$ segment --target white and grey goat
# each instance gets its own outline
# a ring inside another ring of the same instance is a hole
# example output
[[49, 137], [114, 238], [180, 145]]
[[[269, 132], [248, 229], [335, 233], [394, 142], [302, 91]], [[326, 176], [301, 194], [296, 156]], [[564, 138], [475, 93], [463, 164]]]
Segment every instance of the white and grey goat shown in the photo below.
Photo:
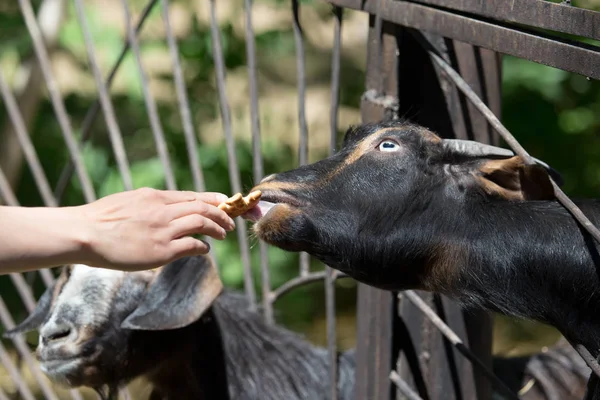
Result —
[[[113, 394], [115, 389], [140, 376], [146, 377], [153, 385], [152, 399], [258, 399], [262, 400], [325, 399], [329, 396], [328, 352], [311, 344], [288, 330], [266, 323], [258, 313], [251, 311], [244, 296], [223, 289], [212, 260], [203, 256], [181, 259], [158, 270], [128, 273], [79, 265], [65, 267], [55, 286], [47, 290], [30, 316], [6, 336], [39, 328], [39, 342], [37, 354], [43, 372], [53, 380], [72, 387], [87, 386], [102, 392], [107, 386]], [[355, 361], [353, 351], [339, 356], [338, 386], [341, 399], [351, 399], [354, 383]]]

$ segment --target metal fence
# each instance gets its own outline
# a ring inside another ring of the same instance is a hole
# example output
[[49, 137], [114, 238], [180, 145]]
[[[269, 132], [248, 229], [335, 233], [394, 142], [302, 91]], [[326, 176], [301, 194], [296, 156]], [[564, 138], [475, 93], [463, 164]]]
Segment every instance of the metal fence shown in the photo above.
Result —
[[[363, 121], [374, 121], [408, 114], [416, 105], [421, 111], [415, 120], [446, 137], [466, 138], [498, 144], [499, 133], [516, 152], [527, 157], [524, 150], [500, 123], [500, 53], [513, 55], [596, 79], [600, 78], [600, 48], [574, 38], [600, 39], [600, 13], [541, 0], [483, 2], [475, 0], [327, 0], [333, 7], [334, 25], [331, 67], [330, 152], [335, 152], [338, 124], [343, 16], [345, 8], [369, 13], [367, 76], [361, 107]], [[491, 319], [486, 313], [464, 314], [455, 304], [442, 296], [413, 292], [394, 294], [359, 285], [358, 297], [356, 399], [455, 399], [490, 398], [492, 387], [507, 398], [519, 398], [491, 373]], [[166, 188], [177, 189], [162, 122], [141, 61], [138, 35], [152, 10], [159, 9], [164, 25], [189, 162], [189, 169], [196, 190], [205, 191], [204, 172], [198, 161], [198, 146], [179, 53], [168, 12], [169, 0], [149, 0], [138, 20], [133, 22], [127, 0], [121, 0], [127, 40], [119, 58], [106, 77], [101, 71], [82, 0], [72, 0], [86, 45], [89, 66], [95, 80], [98, 97], [80, 127], [74, 129], [51, 67], [48, 51], [56, 37], [58, 26], [43, 24], [44, 14], [64, 10], [65, 0], [44, 0], [36, 16], [30, 0], [17, 1], [34, 47], [36, 61], [71, 158], [53, 189], [46, 176], [26, 128], [23, 114], [29, 112], [19, 105], [7, 79], [0, 73], [0, 91], [13, 131], [45, 205], [60, 206], [65, 190], [75, 174], [87, 203], [97, 197], [82, 155], [82, 144], [90, 139], [93, 126], [101, 111], [125, 190], [133, 187], [129, 161], [109, 90], [117, 71], [128, 52], [132, 53], [140, 80], [150, 128], [165, 175]], [[310, 271], [310, 256], [301, 254], [298, 276], [275, 289], [271, 286], [266, 244], [260, 242], [261, 309], [267, 322], [274, 322], [273, 305], [282, 295], [301, 285], [324, 280], [328, 346], [330, 358], [330, 398], [336, 399], [336, 357], [335, 280], [343, 276], [328, 268], [319, 272]], [[243, 192], [236, 153], [221, 36], [217, 20], [218, 2], [209, 0], [211, 36], [223, 137], [227, 146], [229, 179], [232, 193]], [[254, 182], [258, 182], [263, 175], [256, 50], [252, 16], [253, 0], [244, 0], [245, 32], [250, 104]], [[298, 157], [300, 164], [308, 163], [308, 129], [306, 121], [306, 84], [303, 29], [309, 29], [309, 23], [301, 23], [302, 4], [297, 0], [290, 1], [296, 52], [299, 135]], [[245, 292], [252, 303], [257, 304], [246, 224], [241, 218], [236, 218], [237, 236], [244, 273]], [[14, 346], [46, 399], [57, 399], [56, 389], [43, 377], [22, 335], [14, 338]], [[35, 399], [23, 372], [9, 355], [4, 344], [0, 344], [0, 359], [23, 399]], [[33, 310], [35, 302], [30, 283], [38, 273], [9, 275], [27, 311]], [[18, 205], [18, 200], [4, 174], [0, 169], [0, 198], [5, 204]], [[4, 301], [0, 298], [0, 320], [6, 330], [16, 324]], [[53, 284], [52, 272], [43, 270], [39, 272], [45, 286]], [[558, 199], [572, 209], [573, 205], [556, 186]], [[80, 391], [73, 390], [68, 393], [72, 399], [82, 399]], [[597, 369], [585, 349], [577, 349]], [[0, 400], [10, 397], [0, 389]], [[555, 33], [572, 35], [567, 39]], [[574, 211], [578, 219], [586, 218]]]

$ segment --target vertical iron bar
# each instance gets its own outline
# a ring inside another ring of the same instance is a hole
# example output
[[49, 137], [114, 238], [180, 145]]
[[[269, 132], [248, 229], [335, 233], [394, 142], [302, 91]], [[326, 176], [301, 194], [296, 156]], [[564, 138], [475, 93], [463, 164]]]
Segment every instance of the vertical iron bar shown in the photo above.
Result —
[[168, 150], [162, 126], [159, 117], [156, 103], [150, 91], [147, 76], [142, 63], [138, 39], [131, 23], [131, 16], [127, 0], [121, 0], [123, 8], [127, 35], [134, 57], [135, 63], [137, 67], [146, 108], [159, 157], [165, 171], [165, 178], [167, 189], [172, 190], [176, 190], [177, 188], [174, 175], [169, 157]]
[[124, 147], [122, 134], [118, 125], [112, 103], [109, 97], [108, 90], [103, 81], [103, 78], [95, 56], [95, 48], [85, 16], [83, 7], [82, 0], [74, 0], [74, 4], [78, 21], [81, 28], [90, 66], [95, 79], [99, 97], [113, 149], [125, 190], [133, 190], [133, 184], [126, 152]]
[[[253, 171], [254, 183], [258, 184], [263, 177], [264, 170], [262, 155], [259, 103], [258, 98], [258, 92], [256, 52], [252, 16], [253, 0], [245, 0], [245, 33], [250, 97], [251, 127], [253, 159]], [[269, 296], [271, 289], [270, 277], [268, 261], [268, 248], [266, 243], [259, 239], [261, 283], [263, 311], [264, 316], [267, 322], [272, 323], [274, 318], [273, 315], [272, 303]]]
[[337, 143], [338, 119], [340, 89], [341, 59], [341, 37], [343, 9], [340, 7], [335, 6], [333, 12], [335, 17], [334, 34], [334, 39], [332, 57], [331, 91], [330, 129], [330, 144], [329, 151], [330, 155], [334, 153]]
[[[100, 109], [100, 102], [97, 98], [86, 114], [81, 127], [81, 136], [79, 144], [83, 144], [90, 138], [92, 133], [91, 129]], [[62, 197], [71, 178], [73, 173], [73, 163], [70, 159], [63, 169], [54, 191], [57, 202], [60, 204]], [[130, 45], [129, 41], [126, 41], [117, 60], [113, 66], [106, 80], [106, 85], [109, 89], [115, 76], [129, 49]], [[150, 0], [143, 10], [136, 26], [136, 33], [138, 35], [151, 10], [158, 0]]]
[[[228, 155], [228, 163], [230, 183], [233, 193], [242, 192], [239, 172], [236, 155], [235, 141], [233, 137], [231, 123], [231, 114], [225, 86], [225, 66], [220, 35], [216, 17], [216, 9], [215, 0], [210, 0], [210, 17], [212, 44], [220, 108]], [[241, 252], [244, 271], [244, 276], [245, 290], [251, 305], [255, 307], [256, 301], [256, 297], [251, 268], [248, 240], [246, 229], [246, 222], [240, 217], [236, 217], [236, 229]]]
[[[163, 18], [169, 51], [172, 59], [175, 87], [177, 95], [188, 156], [195, 190], [201, 192], [206, 190], [205, 182], [203, 172], [200, 163], [197, 142], [193, 126], [192, 115], [186, 91], [186, 86], [179, 56], [178, 46], [171, 25], [169, 14], [169, 0], [161, 0]], [[213, 247], [213, 238], [209, 236], [202, 237], [209, 245], [212, 250]]]
[[[305, 165], [308, 161], [308, 131], [305, 112], [306, 79], [305, 74], [305, 63], [304, 42], [302, 28], [300, 22], [300, 12], [298, 0], [292, 0], [293, 23], [293, 27], [296, 51], [297, 71], [298, 103], [298, 113], [300, 140], [299, 141], [299, 165]], [[304, 276], [309, 273], [310, 265], [310, 255], [304, 252], [300, 252], [300, 275]]]
[[169, 51], [172, 59], [174, 79], [176, 92], [180, 108], [181, 117], [184, 134], [194, 185], [195, 191], [205, 191], [205, 181], [198, 157], [198, 148], [195, 134], [193, 126], [192, 115], [186, 91], [186, 86], [179, 57], [178, 45], [173, 32], [169, 15], [169, 0], [161, 0], [163, 18]]
[[69, 120], [69, 118], [56, 81], [52, 72], [48, 53], [45, 47], [42, 35], [34, 15], [33, 9], [30, 0], [19, 0], [19, 5], [33, 43], [35, 52], [48, 90], [49, 95], [71, 157], [74, 163], [82, 188], [85, 200], [88, 202], [95, 200], [96, 196], [90, 177], [85, 168], [82, 155], [79, 148]]
[[382, 0], [376, 0], [375, 27], [376, 39], [376, 68], [377, 74], [376, 78], [377, 80], [377, 84], [376, 89], [379, 95], [383, 89], [385, 77], [382, 70], [383, 54], [382, 31], [382, 26], [383, 20], [381, 14]]
[[12, 124], [19, 143], [27, 161], [30, 170], [36, 184], [39, 192], [46, 206], [56, 206], [56, 202], [54, 198], [48, 181], [35, 149], [27, 132], [26, 126], [24, 122], [16, 100], [10, 89], [2, 71], [0, 71], [0, 91], [8, 114]]
[[[338, 378], [336, 327], [335, 300], [335, 271], [326, 265], [325, 286], [326, 308], [327, 330], [327, 340], [329, 356], [329, 365], [331, 400], [338, 400], [338, 388], [337, 384]], [[333, 11], [335, 16], [334, 27], [334, 39], [332, 55], [331, 86], [330, 123], [330, 138], [329, 155], [334, 154], [337, 140], [339, 102], [340, 80], [341, 44], [342, 12], [342, 8], [338, 7], [334, 7]]]
[[[378, 289], [359, 283], [358, 291], [356, 364], [354, 397], [358, 399], [386, 400], [390, 398], [391, 386], [388, 372], [392, 369], [392, 350], [393, 326], [392, 322], [394, 307], [392, 294], [388, 291]], [[373, 90], [379, 93], [384, 90], [388, 95], [392, 96], [396, 94], [397, 83], [395, 71], [397, 46], [395, 32], [391, 24], [387, 24], [382, 28], [377, 25], [375, 17], [370, 15], [368, 40], [366, 86], [366, 90]], [[386, 116], [383, 107], [373, 107], [364, 96], [361, 105], [361, 117], [363, 122], [379, 122]], [[387, 25], [389, 29], [382, 37], [381, 32]], [[382, 74], [386, 77], [384, 87], [382, 87]], [[381, 45], [377, 44], [379, 40], [384, 40]], [[385, 63], [381, 62], [382, 57], [386, 59]]]
[[[39, 384], [42, 391], [48, 400], [58, 400], [57, 396], [45, 380], [43, 375], [37, 364], [36, 364], [31, 355], [27, 345], [21, 334], [18, 334], [12, 339], [15, 346], [27, 364], [31, 372]], [[11, 315], [6, 306], [2, 298], [0, 296], [0, 319], [7, 330], [15, 327], [15, 325]]]

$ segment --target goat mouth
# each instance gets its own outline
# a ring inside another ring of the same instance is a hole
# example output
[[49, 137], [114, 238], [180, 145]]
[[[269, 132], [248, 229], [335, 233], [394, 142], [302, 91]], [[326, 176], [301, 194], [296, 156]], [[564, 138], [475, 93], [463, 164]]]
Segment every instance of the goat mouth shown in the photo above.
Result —
[[298, 201], [294, 198], [286, 194], [280, 193], [271, 193], [267, 192], [262, 195], [261, 199], [257, 205], [242, 215], [243, 218], [253, 222], [257, 222], [268, 214], [271, 210], [279, 205], [285, 204], [294, 207], [298, 207], [299, 205]]
[[81, 367], [83, 360], [79, 358], [55, 359], [49, 359], [40, 361], [40, 370], [53, 381], [71, 386], [75, 385], [72, 379], [77, 373]]

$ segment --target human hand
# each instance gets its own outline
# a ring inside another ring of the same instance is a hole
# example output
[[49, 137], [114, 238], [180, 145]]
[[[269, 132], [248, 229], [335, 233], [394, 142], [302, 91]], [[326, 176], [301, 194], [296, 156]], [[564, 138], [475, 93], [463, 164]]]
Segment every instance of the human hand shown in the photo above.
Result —
[[206, 242], [189, 236], [196, 234], [207, 235], [220, 240], [226, 238], [226, 231], [232, 231], [235, 227], [234, 221], [223, 211], [216, 207], [228, 197], [219, 193], [199, 193], [187, 191], [164, 191], [146, 188], [110, 195], [88, 204], [77, 207], [83, 222], [84, 241], [82, 258], [91, 266], [130, 271], [148, 269], [158, 267], [181, 257], [208, 253], [209, 247]]

